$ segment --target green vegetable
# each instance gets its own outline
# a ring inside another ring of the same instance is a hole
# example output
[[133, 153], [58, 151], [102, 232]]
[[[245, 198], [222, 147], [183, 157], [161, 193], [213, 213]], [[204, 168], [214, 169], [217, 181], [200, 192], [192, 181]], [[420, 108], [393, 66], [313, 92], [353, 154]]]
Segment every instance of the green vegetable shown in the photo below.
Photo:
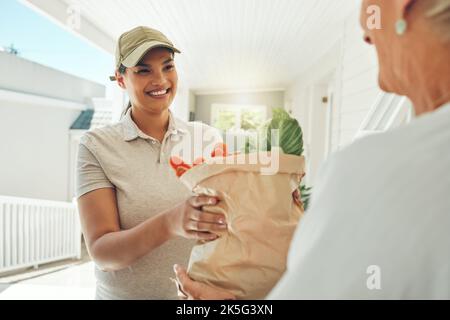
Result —
[[291, 119], [286, 119], [281, 122], [280, 129], [280, 146], [285, 154], [295, 155], [300, 156], [303, 154], [303, 135], [301, 127], [296, 119], [290, 118]]
[[[284, 109], [279, 108], [273, 110], [273, 117], [263, 128], [266, 132], [266, 138], [262, 145], [267, 151], [271, 151], [273, 144], [280, 147], [286, 155], [287, 154], [301, 156], [303, 153], [303, 135], [302, 130], [297, 120], [291, 117]], [[271, 130], [278, 130], [278, 135], [274, 136], [272, 142], [272, 134], [276, 133]]]
[[248, 154], [254, 152], [258, 150], [257, 146], [257, 142], [256, 139], [253, 138], [255, 137], [247, 136], [245, 141], [244, 152], [246, 154]]
[[[288, 112], [281, 108], [273, 109], [273, 118], [260, 128], [259, 132], [252, 132], [246, 139], [244, 150], [245, 153], [250, 153], [258, 150], [267, 151], [271, 151], [273, 146], [279, 146], [285, 154], [300, 156], [303, 154], [303, 133], [298, 121], [290, 116]], [[311, 195], [312, 188], [300, 184], [299, 189], [301, 195], [301, 199], [304, 206], [305, 210], [309, 207], [309, 203]], [[274, 137], [274, 141], [272, 141], [272, 134], [277, 132], [272, 132], [272, 130], [278, 130], [278, 134]], [[273, 142], [276, 145], [272, 145]]]
[[311, 191], [312, 189], [311, 187], [307, 187], [304, 185], [300, 185], [299, 189], [301, 197], [301, 198], [305, 211], [308, 209], [311, 195]]

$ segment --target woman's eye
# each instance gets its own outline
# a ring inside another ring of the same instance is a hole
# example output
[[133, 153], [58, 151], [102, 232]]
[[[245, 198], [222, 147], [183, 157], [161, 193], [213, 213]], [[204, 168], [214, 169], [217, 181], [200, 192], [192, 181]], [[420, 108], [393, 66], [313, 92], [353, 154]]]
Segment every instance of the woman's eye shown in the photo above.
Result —
[[136, 72], [139, 74], [145, 74], [149, 73], [149, 70], [143, 69], [139, 70]]
[[165, 69], [168, 71], [170, 71], [174, 69], [176, 67], [173, 65], [168, 65], [168, 67], [167, 65]]

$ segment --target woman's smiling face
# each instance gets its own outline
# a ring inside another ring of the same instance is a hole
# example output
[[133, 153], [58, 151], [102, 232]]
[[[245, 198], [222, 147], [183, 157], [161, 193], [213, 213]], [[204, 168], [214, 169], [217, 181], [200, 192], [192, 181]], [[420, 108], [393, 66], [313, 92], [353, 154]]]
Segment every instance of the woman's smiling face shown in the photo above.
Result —
[[133, 106], [151, 113], [158, 114], [168, 109], [173, 101], [177, 90], [178, 77], [174, 62], [174, 55], [170, 50], [163, 48], [156, 48], [149, 51], [139, 63], [136, 67], [127, 68], [125, 74], [121, 75], [116, 73], [119, 85], [123, 88], [127, 90], [130, 100]]

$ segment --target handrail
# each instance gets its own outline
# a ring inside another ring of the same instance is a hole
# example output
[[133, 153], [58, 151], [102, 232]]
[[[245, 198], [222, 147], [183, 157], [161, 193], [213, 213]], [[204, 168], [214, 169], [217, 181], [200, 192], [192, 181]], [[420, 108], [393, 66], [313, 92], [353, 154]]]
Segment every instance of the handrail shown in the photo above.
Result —
[[374, 103], [370, 109], [367, 116], [363, 121], [355, 136], [354, 140], [355, 140], [367, 135], [383, 132], [393, 128], [400, 123], [407, 123], [411, 121], [412, 117], [412, 110], [409, 104], [409, 100], [405, 97], [398, 96], [393, 94], [384, 93], [380, 93], [377, 97]]

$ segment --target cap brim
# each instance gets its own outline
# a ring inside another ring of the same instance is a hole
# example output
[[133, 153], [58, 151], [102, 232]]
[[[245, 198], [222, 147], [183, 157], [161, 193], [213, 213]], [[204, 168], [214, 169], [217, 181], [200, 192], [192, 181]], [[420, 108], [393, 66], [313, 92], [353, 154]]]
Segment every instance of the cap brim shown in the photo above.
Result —
[[139, 62], [145, 55], [148, 51], [152, 50], [152, 49], [161, 47], [170, 49], [176, 53], [181, 53], [179, 50], [172, 46], [166, 43], [157, 41], [150, 41], [144, 43], [138, 47], [122, 61], [123, 65], [128, 68], [136, 66]]

